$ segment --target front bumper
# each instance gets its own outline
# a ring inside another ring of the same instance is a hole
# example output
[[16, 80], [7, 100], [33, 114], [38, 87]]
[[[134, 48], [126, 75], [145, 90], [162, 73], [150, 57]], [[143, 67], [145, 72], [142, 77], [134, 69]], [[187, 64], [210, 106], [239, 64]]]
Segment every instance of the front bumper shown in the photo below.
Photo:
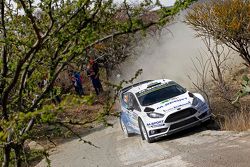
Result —
[[211, 118], [211, 114], [209, 110], [202, 112], [198, 112], [198, 111], [194, 114], [190, 116], [179, 120], [174, 122], [166, 123], [162, 124], [162, 126], [154, 127], [148, 127], [147, 130], [150, 138], [157, 138], [170, 135], [171, 134], [176, 133], [183, 130], [187, 129], [200, 124], [210, 119]]

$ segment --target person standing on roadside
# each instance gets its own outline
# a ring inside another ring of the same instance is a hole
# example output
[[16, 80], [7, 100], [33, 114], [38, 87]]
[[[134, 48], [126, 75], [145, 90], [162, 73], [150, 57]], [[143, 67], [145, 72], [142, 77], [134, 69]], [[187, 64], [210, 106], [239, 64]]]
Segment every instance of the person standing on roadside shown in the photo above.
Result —
[[77, 92], [79, 96], [85, 95], [84, 94], [84, 92], [82, 84], [82, 78], [79, 72], [74, 72], [75, 83], [78, 91]]
[[84, 93], [82, 85], [82, 79], [80, 75], [80, 73], [75, 71], [76, 72], [71, 71], [70, 74], [71, 72], [71, 80], [74, 86], [76, 93], [80, 96], [84, 95]]
[[91, 80], [96, 93], [98, 96], [103, 90], [103, 88], [101, 82], [99, 78], [99, 67], [98, 63], [96, 63], [92, 57], [91, 59], [90, 57], [89, 62], [87, 66], [87, 72], [88, 78], [89, 76]]

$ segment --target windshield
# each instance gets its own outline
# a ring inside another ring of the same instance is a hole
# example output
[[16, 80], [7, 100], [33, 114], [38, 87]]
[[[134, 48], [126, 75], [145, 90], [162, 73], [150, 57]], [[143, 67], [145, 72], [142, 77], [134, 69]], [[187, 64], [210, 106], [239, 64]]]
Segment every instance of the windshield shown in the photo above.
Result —
[[147, 90], [143, 92], [139, 92], [135, 94], [137, 95], [139, 101], [142, 106], [146, 106], [154, 104], [176, 96], [178, 96], [186, 92], [186, 90], [179, 85], [175, 84], [170, 85], [168, 84], [163, 84], [165, 85], [158, 86], [151, 89]]

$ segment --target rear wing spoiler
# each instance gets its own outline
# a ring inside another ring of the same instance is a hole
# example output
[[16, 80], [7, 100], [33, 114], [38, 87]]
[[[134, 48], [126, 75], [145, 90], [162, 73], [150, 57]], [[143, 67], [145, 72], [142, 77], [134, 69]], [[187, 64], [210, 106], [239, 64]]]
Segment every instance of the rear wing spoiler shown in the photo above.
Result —
[[126, 93], [128, 91], [132, 88], [146, 83], [153, 81], [154, 80], [144, 80], [146, 81], [142, 81], [134, 84], [126, 87], [120, 90], [120, 94]]

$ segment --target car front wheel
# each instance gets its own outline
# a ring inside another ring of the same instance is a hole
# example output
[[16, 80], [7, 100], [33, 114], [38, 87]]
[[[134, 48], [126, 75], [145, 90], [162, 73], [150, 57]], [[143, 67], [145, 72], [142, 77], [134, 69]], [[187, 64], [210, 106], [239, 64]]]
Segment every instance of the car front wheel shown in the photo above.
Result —
[[139, 120], [139, 126], [142, 139], [142, 140], [146, 140], [148, 143], [152, 143], [153, 141], [148, 135], [147, 131], [143, 122], [140, 118]]

